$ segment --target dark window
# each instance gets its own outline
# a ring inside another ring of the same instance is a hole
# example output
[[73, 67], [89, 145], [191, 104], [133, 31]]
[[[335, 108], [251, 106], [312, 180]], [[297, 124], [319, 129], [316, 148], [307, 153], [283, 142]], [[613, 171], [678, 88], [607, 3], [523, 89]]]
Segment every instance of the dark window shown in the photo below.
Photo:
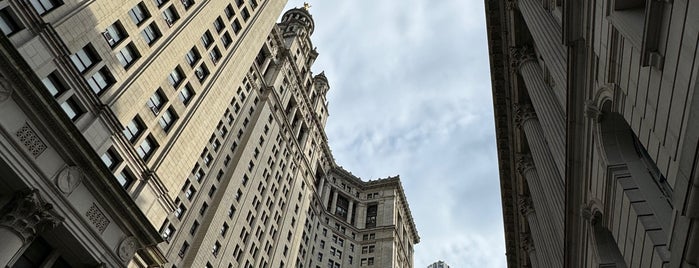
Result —
[[139, 25], [143, 23], [146, 19], [150, 17], [150, 15], [147, 10], [147, 9], [143, 3], [144, 2], [140, 2], [128, 12], [133, 22], [137, 25]]
[[68, 90], [68, 88], [59, 76], [56, 71], [54, 71], [45, 78], [42, 81], [44, 85], [48, 91], [53, 97], [57, 97], [59, 96], [64, 92]]
[[209, 55], [211, 59], [214, 64], [217, 63], [222, 56], [220, 51], [217, 46], [215, 46], [209, 51]]
[[220, 16], [213, 22], [214, 27], [219, 34], [222, 30], [223, 30], [225, 26], [223, 21], [221, 17]]
[[66, 100], [67, 101], [63, 103], [62, 102], [61, 107], [65, 113], [72, 121], [76, 121], [84, 112], [77, 102], [73, 96]]
[[133, 44], [134, 43], [129, 43], [129, 44], [120, 50], [116, 55], [121, 65], [126, 69], [132, 65], [136, 60], [140, 58], [140, 55]]
[[228, 4], [225, 9], [224, 11], [226, 15], [226, 17], [230, 20], [234, 15], [235, 17], [235, 12], [233, 8], [230, 4]]
[[196, 47], [191, 47], [193, 48], [189, 50], [185, 56], [185, 58], [187, 62], [190, 66], [194, 66], [201, 58], [200, 54], [197, 49]]
[[80, 73], [84, 73], [91, 67], [95, 65], [100, 60], [91, 44], [88, 44], [75, 53], [69, 56], [71, 60]]
[[204, 202], [201, 207], [199, 213], [200, 215], [204, 215], [206, 212], [208, 208], [208, 204], [205, 202]]
[[179, 86], [179, 85], [183, 80], [184, 75], [180, 67], [178, 66], [169, 74], [168, 79], [169, 84], [175, 87]]
[[155, 5], [159, 7], [160, 7], [166, 3], [170, 1], [168, 0], [154, 0]]
[[162, 14], [163, 19], [166, 21], [167, 25], [171, 27], [179, 18], [179, 16], [174, 6], [175, 5], [171, 5], [163, 11]]
[[192, 225], [190, 229], [190, 234], [193, 235], [195, 234], [199, 226], [199, 225], [198, 221], [195, 220]]
[[135, 142], [142, 133], [144, 129], [144, 126], [141, 120], [138, 115], [127, 124], [122, 132], [125, 136], [131, 143]]
[[118, 165], [121, 161], [121, 160], [117, 154], [115, 153], [113, 148], [109, 148], [101, 157], [101, 158], [103, 162], [110, 170], [114, 170]]
[[158, 40], [161, 36], [161, 34], [155, 22], [152, 23], [146, 27], [144, 29], [141, 33], [142, 36], [146, 43], [150, 46], [152, 46], [154, 42]]
[[187, 209], [183, 204], [180, 204], [176, 210], [174, 211], [174, 215], [176, 218], [181, 220], [184, 214], [186, 213]]
[[185, 241], [179, 251], [178, 254], [179, 257], [184, 257], [189, 247], [189, 244]]
[[241, 12], [241, 17], [242, 15], [243, 20], [247, 22], [247, 21], [250, 17], [250, 13], [248, 11], [246, 6], [245, 8], [243, 8]]
[[171, 238], [173, 237], [175, 232], [175, 227], [171, 224], [166, 225], [168, 226], [163, 226], [163, 228], [161, 230], [161, 235], [163, 239], [167, 242], [170, 242]]
[[235, 1], [237, 6], [237, 7], [241, 7], [244, 3], [244, 1], [242, 0], [237, 0]]
[[131, 172], [129, 171], [125, 168], [124, 170], [117, 175], [116, 176], [117, 181], [124, 189], [128, 189], [129, 186], [132, 185], [135, 180], [135, 179]]
[[182, 3], [186, 10], [187, 10], [196, 3], [192, 0], [181, 0]]
[[147, 105], [150, 109], [155, 115], [159, 114], [160, 110], [164, 104], [167, 100], [163, 95], [161, 89], [157, 89], [147, 102]]
[[182, 103], [186, 105], [189, 104], [189, 103], [194, 95], [194, 91], [192, 89], [191, 85], [188, 83], [181, 89], [178, 96]]
[[153, 138], [149, 135], [143, 141], [136, 149], [138, 154], [144, 161], [149, 159], [150, 157], [158, 146], [158, 145]]
[[63, 3], [62, 1], [58, 0], [31, 0], [29, 1], [33, 7], [38, 13], [39, 15], [43, 15], [49, 12], [62, 5]]
[[209, 71], [205, 64], [202, 63], [202, 64], [198, 66], [195, 70], [195, 73], [197, 77], [199, 82], [203, 82], [208, 76], [209, 75]]
[[113, 84], [114, 84], [114, 80], [112, 76], [107, 67], [104, 67], [90, 77], [85, 79], [92, 90], [95, 94], [99, 95], [106, 89]]
[[211, 33], [208, 30], [202, 35], [201, 40], [203, 45], [207, 48], [212, 45], [213, 41], [213, 38]]
[[373, 204], [375, 205], [370, 205], [367, 207], [366, 222], [366, 226], [367, 228], [376, 227], [377, 211], [377, 205]]
[[221, 37], [221, 41], [224, 47], [226, 48], [230, 47], [231, 42], [232, 44], [232, 39], [227, 30]]
[[256, 0], [248, 0], [248, 3], [252, 10], [256, 9], [258, 5]]
[[128, 36], [122, 25], [119, 21], [116, 21], [115, 23], [110, 26], [102, 33], [104, 37], [108, 44], [112, 47], [116, 46], [119, 43], [126, 37]]
[[242, 30], [242, 27], [238, 19], [236, 18], [231, 25], [232, 28], [234, 33], [237, 34]]
[[7, 37], [17, 32], [23, 28], [14, 14], [9, 7], [0, 10], [0, 29]]
[[159, 123], [161, 127], [162, 127], [164, 131], [168, 132], [174, 123], [178, 118], [176, 114], [172, 108], [169, 109], [165, 110], [165, 111], [161, 116], [159, 119]]

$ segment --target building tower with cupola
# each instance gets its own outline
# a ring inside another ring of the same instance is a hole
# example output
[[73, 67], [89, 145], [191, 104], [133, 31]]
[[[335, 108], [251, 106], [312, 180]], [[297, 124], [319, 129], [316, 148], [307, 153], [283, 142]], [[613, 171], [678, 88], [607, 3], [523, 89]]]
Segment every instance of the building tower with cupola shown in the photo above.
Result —
[[365, 182], [336, 165], [323, 130], [329, 116], [327, 98], [330, 87], [325, 73], [314, 75], [310, 70], [318, 54], [310, 39], [316, 25], [306, 7], [289, 10], [275, 23], [286, 1], [201, 1], [135, 0], [123, 1], [31, 0], [23, 2], [0, 0], [0, 58], [4, 64], [0, 68], [0, 127], [3, 137], [0, 152], [0, 240], [6, 241], [0, 249], [0, 266], [131, 267], [412, 267], [413, 247], [419, 240], [399, 178], [395, 177]]

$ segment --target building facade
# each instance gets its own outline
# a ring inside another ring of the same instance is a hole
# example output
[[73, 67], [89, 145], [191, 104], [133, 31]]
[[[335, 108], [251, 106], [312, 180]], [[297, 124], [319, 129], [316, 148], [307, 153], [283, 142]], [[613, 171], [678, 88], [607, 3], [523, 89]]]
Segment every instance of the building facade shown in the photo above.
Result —
[[323, 73], [314, 75], [310, 70], [318, 54], [310, 39], [315, 25], [306, 7], [285, 11], [280, 23], [275, 23], [286, 2], [270, 0], [200, 1], [141, 0], [120, 1], [36, 0], [22, 1], [0, 0], [0, 21], [3, 63], [0, 82], [0, 126], [3, 130], [2, 169], [4, 176], [0, 202], [4, 216], [0, 221], [0, 239], [12, 241], [11, 246], [0, 249], [0, 265], [23, 267], [35, 265], [130, 267], [413, 267], [413, 246], [419, 240], [400, 181], [397, 177], [364, 182], [335, 164], [323, 129], [328, 118], [328, 80]]
[[426, 268], [449, 268], [449, 265], [445, 264], [447, 263], [441, 260], [427, 266], [429, 267]]
[[591, 1], [543, 0], [500, 0], [485, 2], [487, 22], [507, 257], [508, 267], [693, 267], [699, 264], [699, 218], [697, 158], [699, 138], [699, 104], [697, 59], [699, 3], [688, 1], [595, 0]]

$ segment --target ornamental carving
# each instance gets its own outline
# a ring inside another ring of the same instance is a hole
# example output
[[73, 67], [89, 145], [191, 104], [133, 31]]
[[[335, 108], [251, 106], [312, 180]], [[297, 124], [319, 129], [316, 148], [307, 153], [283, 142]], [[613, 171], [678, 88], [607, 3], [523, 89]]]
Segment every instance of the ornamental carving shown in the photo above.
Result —
[[523, 176], [529, 171], [535, 169], [535, 167], [532, 158], [530, 154], [518, 154], [517, 157], [516, 165], [518, 173]]
[[8, 228], [18, 234], [25, 244], [33, 240], [35, 236], [44, 231], [52, 229], [58, 225], [63, 219], [53, 210], [53, 206], [43, 200], [36, 189], [20, 191], [3, 207], [0, 210], [0, 225]]
[[584, 113], [585, 117], [592, 120], [594, 122], [599, 122], [602, 113], [595, 103], [591, 100], [586, 100], [585, 102]]
[[106, 229], [110, 222], [103, 213], [97, 206], [97, 205], [93, 203], [91, 207], [88, 210], [85, 215], [87, 218], [100, 233], [101, 233]]
[[16, 133], [16, 135], [20, 142], [34, 157], [36, 157], [45, 151], [47, 147], [46, 145], [36, 133], [26, 122]]
[[533, 240], [530, 233], [520, 233], [520, 245], [523, 250], [529, 253], [530, 252], [535, 250], [535, 246], [534, 245]]
[[517, 4], [517, 0], [510, 0], [505, 2], [506, 8], [508, 10], [514, 10], [518, 8]]
[[515, 124], [519, 127], [520, 127], [528, 120], [537, 118], [536, 114], [532, 106], [528, 104], [516, 104], [515, 107], [515, 117], [514, 115]]
[[123, 239], [120, 243], [117, 250], [117, 254], [119, 257], [123, 262], [127, 262], [131, 260], [134, 256], [138, 248], [138, 242], [135, 237], [131, 236]]
[[532, 213], [534, 213], [534, 208], [530, 197], [522, 195], [520, 195], [519, 201], [519, 205], [520, 213], [525, 217]]
[[8, 99], [9, 99], [12, 93], [12, 88], [11, 84], [7, 79], [7, 78], [1, 75], [0, 76], [0, 104]]
[[525, 62], [532, 61], [536, 59], [536, 58], [530, 47], [522, 46], [524, 47], [510, 47], [509, 51], [510, 55], [510, 63], [514, 70], [519, 70]]
[[598, 223], [601, 219], [602, 218], [602, 214], [597, 207], [594, 202], [595, 201], [591, 201], [581, 207], [581, 216], [593, 226]]
[[83, 176], [84, 178], [84, 173], [82, 169], [76, 166], [68, 166], [63, 169], [58, 175], [56, 179], [56, 187], [64, 194], [68, 195], [81, 183]]

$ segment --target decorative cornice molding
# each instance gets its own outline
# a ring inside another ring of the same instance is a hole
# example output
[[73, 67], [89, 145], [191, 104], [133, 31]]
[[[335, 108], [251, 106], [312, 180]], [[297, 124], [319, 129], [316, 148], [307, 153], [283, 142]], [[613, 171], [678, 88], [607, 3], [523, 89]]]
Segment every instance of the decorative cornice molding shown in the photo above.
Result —
[[57, 215], [50, 203], [45, 202], [36, 189], [19, 191], [5, 206], [0, 209], [0, 226], [3, 226], [17, 233], [25, 244], [32, 241], [36, 235], [46, 230], [52, 229], [58, 225], [64, 219]]
[[535, 168], [531, 155], [528, 153], [521, 153], [517, 155], [516, 166], [518, 173], [524, 177], [527, 172], [531, 170], [534, 170]]
[[524, 232], [520, 233], [520, 242], [521, 240], [520, 246], [522, 249], [528, 253], [530, 253], [535, 250], [535, 248], [531, 234], [527, 232]]
[[519, 202], [519, 207], [521, 215], [525, 217], [530, 214], [534, 212], [534, 208], [530, 197], [522, 195], [520, 195]]
[[522, 126], [525, 121], [532, 119], [537, 119], [537, 116], [532, 106], [528, 104], [515, 104], [515, 117], [514, 115], [515, 124], [518, 128]]
[[510, 63], [512, 67], [512, 70], [519, 70], [523, 64], [529, 61], [532, 61], [536, 59], [536, 57], [532, 51], [532, 49], [526, 46], [520, 47], [509, 47], [510, 59]]

